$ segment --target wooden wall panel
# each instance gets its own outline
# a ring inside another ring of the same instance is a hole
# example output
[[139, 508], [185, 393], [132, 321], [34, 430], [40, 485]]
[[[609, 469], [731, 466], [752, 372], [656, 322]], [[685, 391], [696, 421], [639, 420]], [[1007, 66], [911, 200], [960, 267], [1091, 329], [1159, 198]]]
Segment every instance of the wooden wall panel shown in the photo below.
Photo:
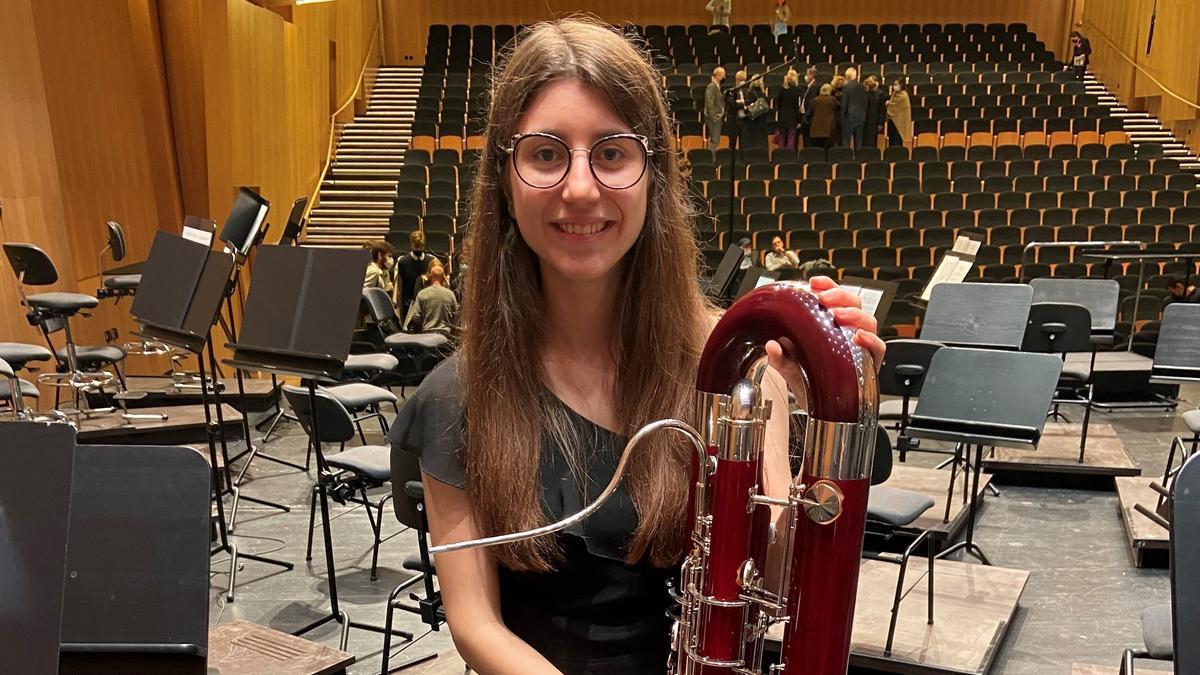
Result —
[[1194, 38], [1200, 30], [1200, 4], [1190, 0], [1159, 0], [1153, 43], [1147, 54], [1150, 20], [1155, 0], [1087, 0], [1084, 7], [1082, 32], [1090, 38], [1093, 46], [1092, 70], [1127, 106], [1155, 114], [1195, 151], [1200, 149], [1200, 135], [1197, 131], [1199, 109], [1164, 93], [1164, 87], [1194, 104], [1200, 102], [1200, 42]]
[[[399, 65], [420, 64], [423, 60], [428, 25], [439, 23], [510, 23], [531, 22], [578, 12], [590, 13], [614, 23], [631, 21], [646, 24], [707, 24], [712, 18], [699, 0], [489, 0], [382, 0], [387, 50], [386, 63]], [[1053, 51], [1061, 49], [1070, 18], [1071, 0], [872, 0], [805, 0], [792, 3], [793, 23], [827, 23], [1026, 22]], [[772, 13], [773, 3], [742, 0], [734, 4], [733, 21], [737, 23], [769, 23]]]

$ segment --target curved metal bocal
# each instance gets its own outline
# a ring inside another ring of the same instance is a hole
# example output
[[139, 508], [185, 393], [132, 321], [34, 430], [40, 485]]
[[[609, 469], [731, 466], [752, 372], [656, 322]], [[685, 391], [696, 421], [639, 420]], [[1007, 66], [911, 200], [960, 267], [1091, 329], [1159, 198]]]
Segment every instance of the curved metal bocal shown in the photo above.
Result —
[[856, 423], [860, 421], [861, 374], [865, 352], [851, 341], [852, 332], [838, 326], [831, 311], [821, 306], [816, 297], [795, 284], [780, 282], [758, 288], [734, 303], [715, 326], [702, 354], [697, 379], [697, 388], [703, 392], [728, 395], [738, 380], [744, 378], [754, 362], [764, 355], [766, 342], [777, 339], [784, 349], [784, 356], [796, 362], [811, 383], [820, 383], [809, 388], [809, 413], [815, 419], [833, 422]]

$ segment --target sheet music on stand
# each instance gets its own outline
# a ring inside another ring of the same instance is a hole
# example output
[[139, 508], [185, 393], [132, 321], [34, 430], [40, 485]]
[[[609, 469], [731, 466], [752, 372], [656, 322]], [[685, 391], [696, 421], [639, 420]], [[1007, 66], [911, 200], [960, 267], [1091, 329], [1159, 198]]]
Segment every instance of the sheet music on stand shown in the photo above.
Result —
[[964, 281], [975, 264], [975, 258], [982, 243], [965, 236], [958, 236], [955, 241], [951, 251], [947, 253], [939, 263], [932, 277], [920, 296], [921, 300], [928, 302], [933, 287], [941, 283], [958, 283]]

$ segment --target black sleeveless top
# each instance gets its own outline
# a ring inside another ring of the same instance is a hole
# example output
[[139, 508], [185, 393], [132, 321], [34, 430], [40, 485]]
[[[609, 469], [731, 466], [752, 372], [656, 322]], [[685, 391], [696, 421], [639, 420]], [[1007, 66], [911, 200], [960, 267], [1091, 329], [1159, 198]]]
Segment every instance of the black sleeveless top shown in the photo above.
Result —
[[[565, 557], [553, 573], [535, 573], [498, 568], [501, 610], [507, 627], [566, 674], [596, 675], [664, 672], [669, 648], [669, 632], [667, 580], [677, 576], [677, 569], [662, 569], [646, 564], [628, 565], [623, 552], [639, 520], [627, 491], [620, 485], [610, 499], [588, 519], [556, 535]], [[465, 486], [463, 410], [463, 385], [456, 372], [457, 356], [440, 364], [406, 402], [388, 436], [393, 446], [420, 456], [422, 471], [440, 481], [458, 487]], [[603, 490], [611, 478], [626, 439], [585, 419], [548, 393], [548, 405], [562, 406], [582, 447], [579, 455], [586, 465], [587, 485], [581, 491], [567, 464], [563, 450], [549, 435], [543, 437], [539, 477], [547, 522], [556, 521], [580, 510]]]

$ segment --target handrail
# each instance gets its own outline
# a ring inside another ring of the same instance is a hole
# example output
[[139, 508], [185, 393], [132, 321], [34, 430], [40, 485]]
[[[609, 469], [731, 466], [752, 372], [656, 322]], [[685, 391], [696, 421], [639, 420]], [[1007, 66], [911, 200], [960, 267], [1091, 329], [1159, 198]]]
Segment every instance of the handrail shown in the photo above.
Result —
[[325, 162], [307, 202], [301, 221], [306, 223], [311, 211], [316, 205], [318, 195], [322, 184], [332, 164], [334, 155], [335, 138], [337, 134], [337, 117], [350, 105], [355, 101], [362, 87], [365, 75], [371, 63], [371, 57], [374, 52], [381, 30], [382, 18], [377, 18], [375, 30], [362, 67], [354, 88], [344, 103], [330, 115], [330, 125]]
[[1154, 83], [1166, 94], [1179, 101], [1195, 109], [1200, 110], [1200, 104], [1183, 97], [1162, 83], [1149, 71], [1125, 54], [1124, 50], [1118, 45], [1101, 29], [1089, 21], [1085, 21], [1085, 24], [1093, 34], [1097, 35], [1110, 45], [1117, 54]]

